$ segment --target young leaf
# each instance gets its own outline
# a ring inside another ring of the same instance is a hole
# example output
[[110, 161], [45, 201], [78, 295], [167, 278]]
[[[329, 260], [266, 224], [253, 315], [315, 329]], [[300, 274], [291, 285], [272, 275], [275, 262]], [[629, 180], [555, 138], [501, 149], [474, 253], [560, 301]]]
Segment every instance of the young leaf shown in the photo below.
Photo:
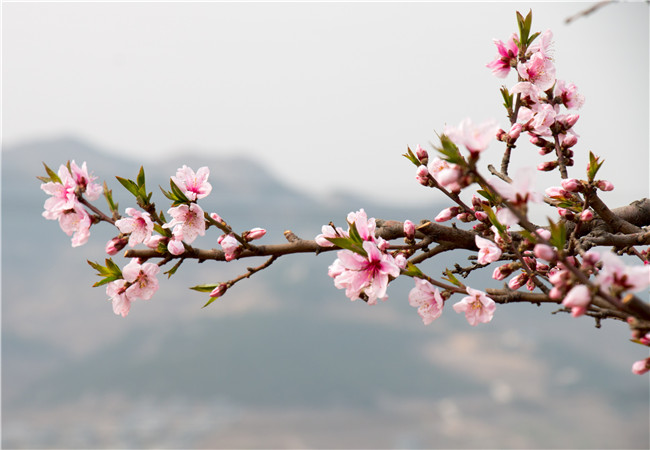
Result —
[[421, 164], [419, 160], [409, 147], [407, 147], [407, 153], [401, 155], [405, 157], [415, 165], [419, 167]]
[[344, 237], [340, 237], [336, 238], [325, 238], [340, 248], [349, 250], [367, 257], [367, 253], [359, 244], [355, 243], [352, 239]]
[[204, 305], [203, 306], [202, 308], [204, 308], [208, 306], [213, 302], [219, 298], [221, 297], [211, 297], [209, 301]]
[[441, 147], [435, 148], [442, 154], [442, 159], [448, 162], [462, 166], [465, 165], [465, 161], [461, 155], [458, 148], [449, 137], [444, 134], [440, 135]]
[[423, 278], [424, 276], [423, 272], [415, 265], [411, 262], [409, 261], [408, 260], [407, 265], [405, 269], [404, 268], [402, 274], [407, 276], [414, 277]]
[[168, 275], [168, 279], [172, 277], [171, 276], [175, 274], [177, 270], [184, 261], [184, 259], [180, 259], [171, 269], [163, 273]]
[[590, 150], [589, 156], [589, 160], [590, 160], [587, 173], [588, 181], [591, 182], [594, 180], [597, 173], [604, 162], [604, 160], [599, 162], [599, 157], [596, 157]]
[[137, 176], [137, 179], [136, 179], [138, 187], [145, 187], [145, 173], [142, 165]]
[[218, 284], [207, 284], [197, 285], [189, 288], [191, 289], [200, 292], [211, 292], [221, 283], [216, 283]]
[[462, 284], [454, 275], [448, 268], [444, 273], [447, 277], [442, 279], [450, 282], [456, 286], [460, 287], [464, 286]]
[[[42, 164], [44, 165], [47, 175], [48, 173], [49, 178], [46, 182], [52, 181], [57, 183], [62, 184], [62, 182], [57, 173], [55, 172], [51, 169], [43, 162]], [[37, 177], [43, 181], [44, 181], [44, 179], [40, 177]]]
[[122, 178], [116, 175], [116, 179], [122, 184], [122, 186], [126, 189], [137, 198], [139, 195], [139, 191], [138, 187], [135, 182], [131, 180]]

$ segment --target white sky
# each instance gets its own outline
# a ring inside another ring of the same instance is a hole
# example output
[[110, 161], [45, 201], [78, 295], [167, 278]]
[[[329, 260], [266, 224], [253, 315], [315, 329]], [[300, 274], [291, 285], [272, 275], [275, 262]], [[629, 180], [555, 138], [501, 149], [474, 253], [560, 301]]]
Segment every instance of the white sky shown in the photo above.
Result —
[[[616, 190], [603, 196], [615, 206], [648, 195], [648, 4], [614, 4], [566, 26], [563, 20], [593, 3], [54, 3], [2, 3], [2, 144], [73, 134], [118, 154], [137, 158], [145, 162], [188, 149], [212, 155], [242, 154], [254, 158], [291, 185], [322, 196], [333, 190], [348, 190], [392, 202], [429, 202], [433, 193], [414, 182], [414, 167], [399, 154], [419, 143], [426, 149], [446, 123], [455, 125], [468, 115], [476, 123], [493, 117], [506, 124], [498, 87], [505, 82], [494, 77], [485, 66], [497, 53], [492, 38], [506, 39], [516, 30], [515, 11], [533, 9], [533, 29], [553, 31], [557, 77], [577, 84], [586, 98], [576, 130], [581, 136], [572, 175], [582, 176], [589, 149], [607, 158], [602, 174], [616, 184]], [[515, 166], [536, 165], [545, 159], [524, 141], [513, 155]], [[495, 140], [484, 160], [499, 165], [501, 148]], [[515, 82], [514, 74], [505, 81], [511, 87]]]

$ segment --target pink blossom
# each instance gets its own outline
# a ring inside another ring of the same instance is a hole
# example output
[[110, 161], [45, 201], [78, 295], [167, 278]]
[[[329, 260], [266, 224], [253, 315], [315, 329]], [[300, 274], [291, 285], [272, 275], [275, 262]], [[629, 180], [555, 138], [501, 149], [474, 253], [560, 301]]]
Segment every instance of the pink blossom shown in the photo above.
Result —
[[116, 221], [115, 224], [120, 231], [126, 234], [130, 233], [128, 245], [134, 248], [137, 244], [142, 243], [146, 240], [151, 237], [153, 230], [153, 223], [148, 212], [141, 212], [133, 208], [126, 208], [126, 212], [131, 218], [123, 218]]
[[196, 237], [205, 235], [206, 228], [203, 209], [196, 203], [191, 203], [190, 205], [184, 204], [169, 209], [167, 213], [172, 216], [173, 220], [163, 225], [163, 228], [173, 228], [173, 234], [182, 236], [182, 239], [188, 244], [194, 241]]
[[511, 94], [515, 94], [520, 93], [522, 98], [528, 97], [535, 103], [539, 102], [539, 98], [543, 95], [543, 91], [536, 85], [528, 81], [523, 81], [525, 82], [520, 82], [514, 85], [510, 91]]
[[542, 33], [531, 45], [528, 49], [531, 53], [536, 53], [547, 59], [550, 59], [550, 48], [552, 44], [552, 39], [553, 35], [551, 30], [548, 29]]
[[59, 218], [59, 223], [61, 228], [68, 236], [72, 236], [72, 247], [77, 247], [85, 244], [90, 236], [89, 230], [91, 225], [91, 219], [87, 212], [79, 205], [72, 209], [63, 211]]
[[171, 177], [172, 181], [180, 188], [188, 199], [192, 201], [205, 197], [210, 194], [212, 187], [207, 181], [210, 172], [208, 167], [200, 167], [196, 173], [190, 168], [185, 165], [181, 168], [177, 169], [176, 176]]
[[40, 186], [42, 190], [52, 196], [45, 201], [44, 207], [45, 211], [41, 214], [48, 220], [58, 220], [63, 211], [73, 209], [78, 203], [75, 191], [77, 185], [65, 165], [61, 165], [58, 172], [61, 183], [57, 182], [51, 182], [45, 183]]
[[632, 371], [633, 373], [638, 375], [642, 375], [650, 371], [650, 358], [645, 358], [647, 359], [640, 360], [635, 362], [632, 366]]
[[454, 164], [451, 164], [437, 157], [430, 159], [428, 166], [429, 174], [442, 186], [454, 192], [459, 192], [462, 187], [460, 183], [460, 179], [462, 176], [462, 172], [461, 168]]
[[116, 315], [121, 315], [122, 317], [126, 317], [130, 309], [131, 301], [126, 292], [127, 290], [125, 286], [127, 282], [123, 279], [119, 279], [108, 283], [106, 287], [106, 293], [109, 297], [109, 299], [112, 303], [113, 310]]
[[500, 257], [502, 253], [501, 249], [493, 242], [489, 240], [476, 235], [475, 240], [476, 245], [479, 249], [478, 258], [478, 264], [488, 264], [492, 262], [497, 261]]
[[397, 266], [401, 269], [405, 269], [407, 265], [407, 261], [405, 256], [403, 253], [399, 253], [394, 257], [394, 261]]
[[385, 299], [389, 277], [399, 277], [400, 270], [391, 255], [382, 253], [374, 242], [364, 240], [363, 247], [368, 256], [361, 255], [348, 250], [342, 250], [337, 253], [338, 258], [330, 268], [329, 273], [334, 279], [335, 286], [340, 289], [346, 288], [346, 296], [352, 300], [359, 299], [363, 291], [367, 297], [368, 304], [376, 304], [377, 299]]
[[650, 283], [650, 266], [626, 266], [621, 258], [611, 252], [602, 253], [601, 259], [603, 266], [596, 278], [596, 282], [605, 290], [612, 288], [635, 292], [645, 289]]
[[496, 59], [485, 65], [492, 70], [492, 73], [499, 78], [505, 78], [508, 74], [513, 64], [516, 64], [519, 50], [516, 41], [516, 34], [513, 34], [505, 43], [500, 40], [495, 39], [493, 40], [497, 48], [498, 54]]
[[418, 313], [422, 318], [424, 324], [428, 325], [441, 315], [444, 304], [442, 297], [438, 289], [432, 285], [429, 281], [419, 278], [415, 278], [415, 287], [409, 292], [409, 304], [414, 307], [418, 308]]
[[465, 312], [466, 319], [471, 326], [475, 326], [479, 323], [487, 323], [492, 320], [496, 307], [495, 302], [487, 296], [484, 292], [467, 287], [467, 292], [469, 296], [465, 297], [459, 302], [453, 305], [453, 309], [458, 313]]
[[159, 235], [153, 235], [143, 241], [144, 244], [148, 247], [154, 249], [158, 248], [158, 245], [167, 238], [165, 236]]
[[139, 264], [134, 258], [122, 269], [123, 278], [131, 285], [126, 290], [127, 296], [131, 299], [141, 299], [146, 300], [150, 299], [157, 290], [159, 286], [156, 276], [161, 268], [157, 264], [149, 263]]
[[567, 109], [578, 109], [582, 107], [585, 101], [584, 96], [577, 92], [577, 86], [572, 83], [567, 83], [563, 80], [557, 80], [554, 90], [554, 96], [559, 97], [561, 101]]
[[461, 121], [458, 127], [445, 127], [444, 133], [458, 146], [464, 145], [469, 150], [471, 154], [476, 155], [487, 148], [491, 140], [495, 138], [496, 133], [498, 129], [498, 124], [493, 120], [485, 122], [479, 125], [474, 125], [469, 117]]
[[546, 91], [554, 85], [555, 81], [555, 68], [551, 60], [546, 58], [542, 53], [534, 53], [526, 63], [519, 62], [517, 68], [518, 72], [522, 79], [529, 81], [539, 87], [542, 91]]
[[591, 301], [591, 294], [588, 287], [585, 285], [576, 285], [569, 291], [562, 302], [562, 305], [568, 308], [571, 308], [571, 313], [573, 317], [577, 317], [583, 315], [586, 311]]
[[523, 168], [518, 170], [512, 178], [512, 183], [508, 183], [498, 178], [494, 177], [488, 182], [497, 192], [503, 198], [510, 201], [513, 205], [518, 206], [524, 205], [529, 201], [537, 203], [541, 202], [543, 198], [541, 194], [537, 193], [534, 189], [534, 170], [531, 168]]
[[72, 173], [71, 173], [76, 185], [85, 195], [90, 201], [97, 200], [103, 191], [103, 186], [92, 182], [98, 178], [90, 175], [89, 175], [86, 164], [86, 162], [83, 162], [81, 168], [73, 160], [70, 165]]
[[367, 241], [374, 241], [375, 237], [376, 223], [375, 218], [368, 219], [367, 215], [364, 209], [360, 209], [359, 211], [355, 212], [350, 212], [347, 217], [347, 222], [351, 225], [353, 222], [362, 240]]
[[329, 225], [323, 225], [321, 229], [322, 233], [316, 236], [315, 240], [318, 245], [322, 247], [331, 247], [335, 245], [326, 238], [348, 237], [348, 234], [342, 228], [338, 227], [334, 228], [333, 226]]
[[225, 235], [221, 235], [218, 239], [218, 243], [222, 248], [225, 254], [226, 261], [230, 261], [236, 258], [240, 250], [239, 243], [232, 233]]

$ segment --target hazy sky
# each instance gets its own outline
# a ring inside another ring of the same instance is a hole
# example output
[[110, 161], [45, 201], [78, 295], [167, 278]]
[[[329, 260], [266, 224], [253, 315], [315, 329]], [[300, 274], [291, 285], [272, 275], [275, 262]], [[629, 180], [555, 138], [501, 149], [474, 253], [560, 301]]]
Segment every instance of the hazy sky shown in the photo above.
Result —
[[[4, 3], [2, 8], [3, 144], [73, 134], [116, 153], [148, 161], [188, 149], [212, 155], [243, 155], [254, 158], [289, 184], [323, 196], [334, 190], [350, 190], [395, 202], [430, 202], [432, 192], [416, 185], [413, 166], [399, 154], [418, 144], [427, 147], [446, 124], [457, 125], [466, 115], [478, 122], [494, 117], [505, 127], [506, 122], [498, 90], [503, 81], [494, 77], [485, 66], [497, 53], [492, 38], [506, 39], [516, 30], [515, 11], [533, 9], [533, 29], [553, 29], [557, 77], [577, 84], [587, 100], [576, 128], [580, 136], [573, 175], [581, 177], [589, 149], [608, 159], [602, 174], [617, 185], [604, 199], [617, 204], [648, 195], [648, 4], [612, 4], [567, 26], [562, 20], [593, 3], [207, 3]], [[546, 159], [524, 141], [513, 157], [515, 165], [535, 165]], [[495, 141], [484, 158], [499, 161], [501, 148]], [[511, 87], [515, 82], [514, 74], [504, 82]]]

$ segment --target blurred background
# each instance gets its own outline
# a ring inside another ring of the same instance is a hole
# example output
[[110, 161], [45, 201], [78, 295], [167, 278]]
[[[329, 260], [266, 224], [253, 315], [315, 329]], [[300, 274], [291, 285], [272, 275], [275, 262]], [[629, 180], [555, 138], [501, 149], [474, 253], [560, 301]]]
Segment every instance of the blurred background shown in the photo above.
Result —
[[[159, 190], [181, 165], [210, 167], [213, 192], [200, 204], [242, 231], [259, 225], [269, 229], [263, 243], [281, 243], [285, 228], [312, 239], [330, 219], [342, 226], [347, 212], [364, 208], [370, 216], [417, 222], [450, 205], [414, 180], [414, 167], [399, 154], [420, 144], [429, 150], [436, 133], [468, 116], [476, 122], [494, 118], [506, 127], [498, 87], [515, 81], [497, 79], [483, 66], [497, 55], [492, 38], [505, 40], [516, 30], [515, 11], [528, 12], [529, 3], [477, 3], [11, 3], [2, 5], [3, 103], [2, 140], [2, 448], [498, 448], [648, 448], [648, 379], [630, 374], [631, 364], [648, 353], [630, 342], [626, 324], [606, 320], [598, 330], [590, 319], [576, 320], [551, 308], [517, 304], [499, 308], [491, 324], [473, 328], [450, 309], [427, 327], [407, 301], [411, 280], [391, 282], [388, 301], [372, 307], [348, 300], [327, 275], [334, 253], [283, 258], [203, 310], [207, 296], [187, 289], [188, 285], [229, 280], [257, 261], [183, 265], [172, 279], [160, 276], [161, 289], [152, 300], [135, 302], [127, 319], [114, 315], [103, 288], [90, 288], [97, 278], [84, 260], [104, 261], [104, 245], [116, 233], [107, 227], [93, 227], [89, 243], [75, 250], [56, 224], [40, 217], [46, 196], [38, 187], [43, 161], [53, 168], [70, 159], [83, 162], [113, 189], [122, 210], [132, 202], [113, 176], [134, 178], [143, 163], [155, 201], [165, 210], [166, 201]], [[612, 4], [567, 26], [563, 20], [593, 3], [533, 3], [533, 30], [553, 29], [557, 77], [575, 83], [587, 99], [576, 128], [580, 136], [572, 176], [582, 176], [589, 150], [607, 159], [601, 173], [617, 187], [603, 198], [614, 207], [648, 195], [648, 6], [644, 3]], [[468, 256], [462, 252], [428, 261], [422, 268], [433, 276]], [[544, 159], [523, 142], [513, 156], [515, 166], [537, 164]], [[499, 286], [484, 272], [467, 283], [478, 288]], [[485, 164], [501, 157], [495, 142], [485, 153]], [[216, 234], [196, 240], [199, 247], [216, 247]], [[553, 182], [541, 174], [537, 182], [541, 189]]]

